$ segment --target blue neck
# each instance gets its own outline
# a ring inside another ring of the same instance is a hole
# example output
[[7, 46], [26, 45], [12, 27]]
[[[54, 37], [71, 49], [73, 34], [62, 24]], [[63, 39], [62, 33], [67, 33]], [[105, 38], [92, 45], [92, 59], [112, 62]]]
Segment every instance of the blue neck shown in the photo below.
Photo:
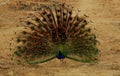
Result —
[[59, 59], [64, 59], [66, 57], [59, 51], [58, 55], [56, 57]]

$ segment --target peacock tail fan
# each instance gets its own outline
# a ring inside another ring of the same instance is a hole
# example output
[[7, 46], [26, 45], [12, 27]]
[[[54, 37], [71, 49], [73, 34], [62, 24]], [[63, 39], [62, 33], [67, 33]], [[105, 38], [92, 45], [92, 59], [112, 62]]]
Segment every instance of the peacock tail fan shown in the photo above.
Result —
[[90, 62], [96, 60], [97, 54], [98, 54], [98, 50], [96, 46], [97, 41], [95, 35], [91, 33], [91, 29], [86, 27], [87, 23], [88, 24], [87, 20], [83, 17], [78, 15], [74, 15], [72, 8], [64, 4], [54, 4], [50, 5], [41, 5], [41, 7], [39, 10], [31, 12], [26, 18], [21, 21], [25, 23], [25, 27], [28, 29], [26, 31], [22, 31], [22, 35], [20, 34], [17, 38], [17, 44], [18, 42], [17, 51], [15, 51], [15, 53], [19, 58], [24, 60], [28, 62], [30, 64], [35, 64], [45, 62], [57, 57], [59, 59], [67, 58], [82, 62]]

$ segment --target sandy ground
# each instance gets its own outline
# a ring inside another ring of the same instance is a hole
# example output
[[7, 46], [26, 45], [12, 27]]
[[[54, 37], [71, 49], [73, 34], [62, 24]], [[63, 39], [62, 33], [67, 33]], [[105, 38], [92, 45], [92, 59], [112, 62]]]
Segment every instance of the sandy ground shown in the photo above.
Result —
[[[99, 39], [100, 44], [98, 44], [98, 48], [100, 49], [99, 59], [98, 63], [94, 64], [87, 64], [79, 62], [73, 61], [74, 60], [65, 59], [63, 63], [56, 59], [53, 60], [42, 64], [34, 65], [18, 65], [16, 61], [12, 59], [12, 57], [13, 51], [11, 51], [9, 50], [10, 46], [9, 44], [10, 44], [12, 38], [15, 39], [16, 34], [15, 36], [14, 32], [18, 32], [22, 30], [22, 28], [17, 28], [16, 25], [20, 25], [19, 20], [19, 18], [23, 16], [20, 11], [16, 11], [9, 8], [8, 7], [8, 3], [12, 2], [12, 0], [9, 1], [11, 2], [7, 2], [10, 0], [0, 0], [0, 76], [120, 76], [120, 0], [66, 0], [66, 3], [71, 5], [77, 9], [79, 9], [84, 13], [89, 16], [89, 20], [93, 20], [92, 21], [89, 25], [91, 25], [96, 28], [96, 30], [92, 30], [96, 33], [98, 41]], [[65, 0], [57, 0], [61, 2], [65, 2]]]

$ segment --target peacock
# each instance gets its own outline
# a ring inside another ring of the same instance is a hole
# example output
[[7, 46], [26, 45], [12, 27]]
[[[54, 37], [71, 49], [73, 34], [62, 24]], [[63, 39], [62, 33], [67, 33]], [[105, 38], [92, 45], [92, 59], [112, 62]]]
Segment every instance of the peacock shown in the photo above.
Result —
[[90, 62], [97, 60], [98, 50], [98, 49], [96, 46], [97, 42], [96, 35], [91, 32], [91, 28], [88, 28], [87, 26], [89, 22], [87, 21], [85, 15], [84, 17], [80, 16], [77, 14], [75, 15], [73, 11], [72, 7], [69, 6], [65, 4], [55, 4], [47, 5], [43, 4], [45, 5], [41, 5], [40, 9], [32, 12], [24, 19], [21, 20], [21, 22], [25, 23], [25, 26], [24, 26], [27, 30], [21, 32], [21, 34], [17, 36], [16, 40], [18, 45], [17, 44], [16, 50], [14, 53], [18, 58], [19, 59], [22, 61], [22, 60], [30, 64], [36, 64], [46, 62], [56, 58], [61, 60], [62, 59], [68, 58], [76, 61], [85, 62], [89, 63]]

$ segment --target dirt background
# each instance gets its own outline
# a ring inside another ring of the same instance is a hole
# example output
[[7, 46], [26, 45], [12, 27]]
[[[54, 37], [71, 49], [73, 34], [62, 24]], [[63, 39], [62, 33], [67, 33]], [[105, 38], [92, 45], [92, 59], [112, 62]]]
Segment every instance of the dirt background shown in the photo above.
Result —
[[[16, 25], [20, 25], [19, 20], [19, 18], [23, 16], [25, 14], [21, 13], [22, 11], [13, 10], [10, 6], [13, 7], [17, 7], [15, 1], [16, 0], [0, 0], [0, 76], [120, 76], [120, 0], [57, 0], [57, 1], [62, 3], [65, 2], [65, 3], [70, 5], [77, 9], [81, 10], [82, 13], [84, 13], [89, 16], [89, 20], [92, 20], [90, 24], [88, 25], [91, 25], [97, 29], [92, 31], [94, 31], [94, 33], [96, 33], [98, 41], [101, 43], [97, 45], [100, 51], [98, 63], [94, 64], [87, 64], [79, 62], [73, 61], [74, 60], [65, 59], [64, 62], [60, 62], [60, 61], [56, 59], [52, 59], [54, 60], [41, 64], [35, 65], [20, 65], [14, 60], [12, 58], [13, 51], [10, 51], [10, 42], [13, 42], [15, 38], [15, 32], [18, 32], [22, 30], [21, 26], [20, 28], [16, 27]], [[21, 0], [23, 1], [32, 2], [36, 1], [40, 2], [40, 0]], [[43, 3], [52, 1], [54, 0], [41, 0]], [[13, 40], [10, 39], [14, 38], [13, 39]]]

